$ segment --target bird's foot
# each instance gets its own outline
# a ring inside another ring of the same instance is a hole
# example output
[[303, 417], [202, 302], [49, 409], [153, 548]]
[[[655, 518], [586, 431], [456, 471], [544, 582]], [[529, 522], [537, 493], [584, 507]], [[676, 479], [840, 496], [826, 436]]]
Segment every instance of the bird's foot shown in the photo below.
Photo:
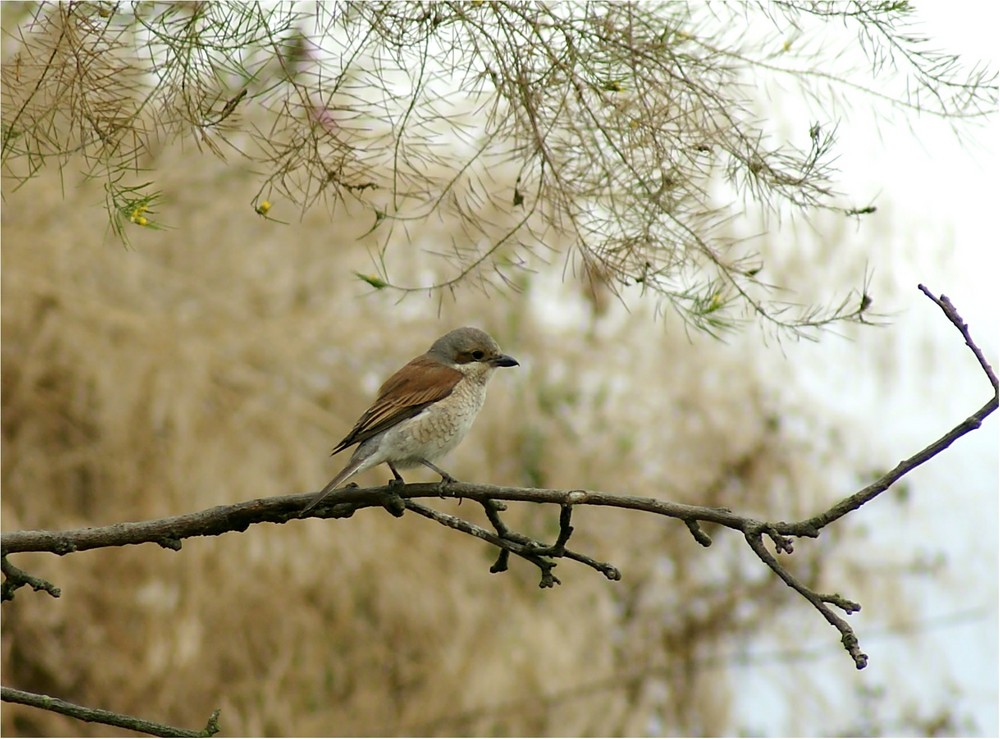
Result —
[[445, 493], [448, 487], [458, 482], [456, 478], [447, 473], [441, 472], [442, 480], [438, 483], [439, 493], [439, 497], [443, 499], [447, 497], [444, 493]]

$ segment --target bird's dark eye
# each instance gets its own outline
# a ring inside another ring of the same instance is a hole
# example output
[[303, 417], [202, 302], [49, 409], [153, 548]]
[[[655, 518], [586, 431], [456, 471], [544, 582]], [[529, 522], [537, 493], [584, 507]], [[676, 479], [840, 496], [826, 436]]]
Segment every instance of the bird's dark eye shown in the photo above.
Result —
[[477, 362], [483, 359], [485, 355], [483, 351], [479, 350], [476, 350], [471, 353], [471, 355]]

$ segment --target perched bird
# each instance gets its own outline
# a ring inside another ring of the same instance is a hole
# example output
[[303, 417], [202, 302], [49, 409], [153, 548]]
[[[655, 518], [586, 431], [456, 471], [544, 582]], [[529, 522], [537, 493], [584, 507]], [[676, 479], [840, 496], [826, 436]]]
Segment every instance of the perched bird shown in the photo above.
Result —
[[496, 368], [518, 366], [516, 359], [502, 353], [496, 342], [484, 331], [470, 326], [450, 331], [435, 342], [426, 353], [413, 359], [390, 377], [380, 388], [376, 400], [362, 415], [348, 435], [334, 447], [331, 456], [357, 443], [358, 445], [347, 464], [302, 511], [303, 516], [318, 505], [335, 489], [353, 475], [382, 463], [387, 463], [397, 482], [404, 482], [397, 469], [424, 465], [441, 475], [443, 481], [453, 482], [455, 478], [432, 463], [458, 445], [466, 435], [485, 401], [487, 386]]

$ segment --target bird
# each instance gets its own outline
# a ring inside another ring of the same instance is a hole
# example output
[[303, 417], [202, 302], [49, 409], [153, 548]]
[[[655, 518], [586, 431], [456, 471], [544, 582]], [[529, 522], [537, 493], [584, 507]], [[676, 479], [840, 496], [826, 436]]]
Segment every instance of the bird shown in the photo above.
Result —
[[471, 326], [452, 330], [436, 340], [427, 352], [413, 359], [388, 378], [378, 391], [375, 401], [360, 417], [351, 430], [332, 450], [331, 457], [353, 445], [358, 445], [347, 464], [301, 511], [303, 516], [320, 504], [339, 486], [355, 474], [383, 463], [387, 464], [394, 476], [393, 485], [405, 482], [397, 469], [425, 466], [439, 474], [444, 482], [455, 482], [455, 478], [434, 464], [436, 460], [454, 449], [466, 436], [484, 403], [488, 384], [497, 368], [519, 366], [519, 361], [501, 351], [496, 341], [485, 331]]

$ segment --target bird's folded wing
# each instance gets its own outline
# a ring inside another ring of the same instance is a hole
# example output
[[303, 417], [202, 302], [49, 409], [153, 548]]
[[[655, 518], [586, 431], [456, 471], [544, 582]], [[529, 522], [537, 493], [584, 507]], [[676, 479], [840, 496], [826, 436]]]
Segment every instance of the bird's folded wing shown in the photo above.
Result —
[[406, 419], [415, 416], [428, 406], [448, 396], [463, 376], [461, 372], [438, 361], [424, 356], [414, 359], [391, 376], [382, 386], [374, 403], [360, 418], [351, 431], [330, 453], [335, 454], [354, 444], [359, 444]]

